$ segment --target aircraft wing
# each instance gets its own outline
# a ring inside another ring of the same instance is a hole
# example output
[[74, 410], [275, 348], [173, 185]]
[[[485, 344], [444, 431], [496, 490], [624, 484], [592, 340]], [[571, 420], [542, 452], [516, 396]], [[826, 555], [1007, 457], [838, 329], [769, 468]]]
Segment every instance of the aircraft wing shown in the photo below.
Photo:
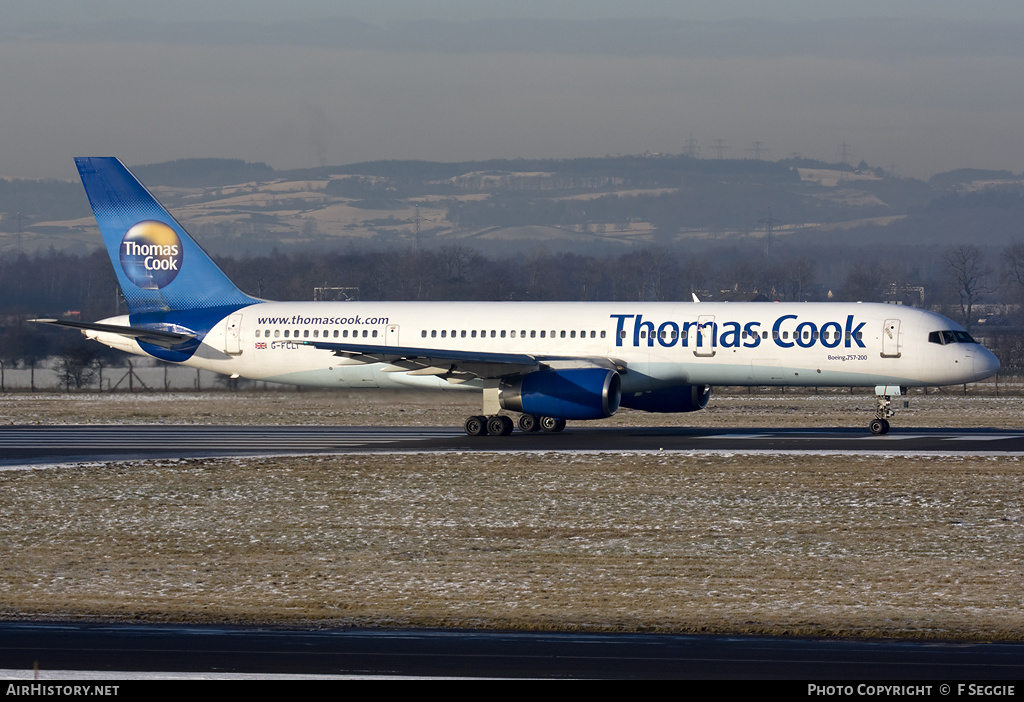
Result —
[[183, 333], [135, 327], [106, 324], [77, 322], [73, 321], [52, 319], [34, 319], [29, 321], [86, 330], [116, 334], [161, 347], [170, 348], [196, 338], [196, 334], [190, 333]]
[[495, 378], [532, 372], [550, 364], [578, 366], [599, 366], [622, 370], [620, 366], [610, 359], [597, 359], [557, 356], [543, 356], [514, 353], [470, 351], [362, 344], [304, 340], [298, 343], [320, 349], [329, 350], [340, 356], [367, 363], [388, 363], [388, 372], [405, 372], [411, 375], [436, 375], [457, 382], [478, 378]]

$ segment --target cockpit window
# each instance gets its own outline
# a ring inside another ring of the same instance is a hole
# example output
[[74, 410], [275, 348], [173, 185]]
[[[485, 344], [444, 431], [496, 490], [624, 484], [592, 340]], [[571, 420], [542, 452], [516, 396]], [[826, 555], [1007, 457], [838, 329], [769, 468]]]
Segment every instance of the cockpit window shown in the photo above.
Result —
[[952, 330], [942, 330], [929, 333], [928, 342], [943, 345], [957, 343], [977, 343], [970, 334], [964, 331]]

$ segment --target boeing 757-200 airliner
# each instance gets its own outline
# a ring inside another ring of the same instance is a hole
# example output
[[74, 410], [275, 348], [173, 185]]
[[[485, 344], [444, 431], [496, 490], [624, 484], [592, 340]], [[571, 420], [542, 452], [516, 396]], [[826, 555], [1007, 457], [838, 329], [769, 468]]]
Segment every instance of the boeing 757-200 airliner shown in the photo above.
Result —
[[876, 434], [888, 432], [893, 399], [911, 387], [962, 384], [996, 374], [999, 360], [958, 325], [941, 315], [909, 307], [866, 303], [562, 302], [272, 302], [243, 294], [144, 186], [116, 158], [77, 158], [76, 162], [130, 313], [92, 323], [38, 320], [81, 329], [88, 337], [121, 350], [238, 377], [315, 387], [371, 388], [472, 389], [482, 393], [483, 413], [467, 418], [464, 429], [471, 435], [507, 435], [514, 421], [501, 410], [517, 413], [521, 431], [561, 431], [566, 421], [606, 418], [623, 406], [651, 412], [689, 412], [705, 408], [712, 386], [874, 386], [878, 405], [869, 429]]

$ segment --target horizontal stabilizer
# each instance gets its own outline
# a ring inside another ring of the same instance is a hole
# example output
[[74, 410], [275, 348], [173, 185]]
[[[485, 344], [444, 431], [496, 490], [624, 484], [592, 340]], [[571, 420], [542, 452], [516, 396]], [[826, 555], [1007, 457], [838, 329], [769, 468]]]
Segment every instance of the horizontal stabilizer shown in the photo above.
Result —
[[79, 329], [85, 331], [92, 331], [116, 334], [161, 347], [170, 348], [196, 338], [196, 334], [171, 332], [167, 331], [107, 324], [77, 322], [73, 321], [52, 319], [32, 319], [31, 322], [42, 323]]

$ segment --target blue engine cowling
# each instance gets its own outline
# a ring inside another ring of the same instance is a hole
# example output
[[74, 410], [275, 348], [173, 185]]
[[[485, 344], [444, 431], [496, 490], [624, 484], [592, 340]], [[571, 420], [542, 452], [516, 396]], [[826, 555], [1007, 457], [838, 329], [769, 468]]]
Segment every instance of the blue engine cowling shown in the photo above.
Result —
[[618, 409], [621, 395], [621, 379], [615, 371], [603, 368], [573, 368], [540, 370], [508, 380], [503, 380], [500, 386], [499, 402], [503, 408], [532, 415], [578, 420], [600, 419], [611, 416]]
[[707, 385], [686, 385], [641, 393], [623, 395], [620, 404], [624, 407], [657, 413], [680, 413], [701, 410], [706, 406], [710, 396], [711, 387]]

